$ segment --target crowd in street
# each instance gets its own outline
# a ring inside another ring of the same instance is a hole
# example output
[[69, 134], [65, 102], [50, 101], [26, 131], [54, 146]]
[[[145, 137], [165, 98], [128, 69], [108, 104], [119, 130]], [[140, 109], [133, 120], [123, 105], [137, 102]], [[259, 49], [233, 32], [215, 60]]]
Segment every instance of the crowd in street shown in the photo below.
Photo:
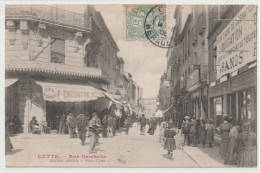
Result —
[[[95, 147], [101, 134], [103, 138], [115, 136], [117, 132], [125, 131], [128, 136], [130, 126], [131, 127], [134, 122], [140, 122], [140, 135], [145, 135], [146, 131], [145, 126], [149, 126], [147, 134], [154, 135], [158, 124], [160, 128], [159, 141], [164, 149], [167, 150], [169, 159], [173, 159], [173, 150], [180, 149], [185, 145], [195, 147], [200, 144], [204, 147], [214, 148], [214, 143], [215, 132], [220, 135], [221, 140], [219, 153], [224, 161], [224, 164], [235, 165], [239, 167], [255, 167], [257, 164], [257, 152], [256, 148], [257, 142], [256, 134], [252, 131], [251, 126], [253, 124], [248, 121], [237, 122], [233, 125], [232, 117], [228, 116], [224, 116], [224, 122], [216, 129], [212, 118], [207, 119], [205, 118], [195, 119], [185, 115], [180, 131], [176, 128], [172, 119], [158, 118], [147, 118], [143, 114], [138, 120], [132, 115], [126, 115], [119, 117], [107, 110], [105, 110], [101, 113], [93, 112], [90, 117], [88, 114], [81, 114], [77, 116], [70, 112], [67, 116], [63, 114], [60, 118], [59, 126], [57, 132], [60, 134], [66, 134], [66, 128], [68, 131], [70, 138], [79, 138], [83, 147], [87, 136], [90, 140], [89, 153], [95, 152]], [[42, 130], [39, 128], [39, 124], [34, 116], [30, 122], [30, 131], [34, 134], [40, 134]], [[6, 131], [6, 151], [12, 151], [13, 147], [8, 136], [8, 128]], [[174, 136], [179, 135], [178, 141], [175, 141]]]
[[215, 133], [217, 131], [221, 138], [220, 149], [219, 153], [224, 161], [224, 164], [235, 165], [239, 167], [255, 167], [257, 164], [256, 146], [257, 144], [256, 139], [257, 141], [256, 135], [251, 128], [251, 123], [247, 120], [241, 122], [237, 122], [233, 123], [232, 117], [225, 115], [224, 118], [224, 122], [217, 128], [215, 128], [214, 122], [212, 118], [207, 119], [203, 118], [199, 119], [193, 119], [187, 116], [184, 117], [183, 123], [181, 129], [182, 136], [182, 140], [183, 145], [186, 145], [195, 147], [199, 144], [202, 144], [203, 148], [205, 148], [207, 143], [209, 146], [209, 148], [213, 148]]
[[[89, 113], [76, 115], [70, 110], [66, 116], [63, 112], [58, 118], [57, 125], [55, 129], [51, 129], [51, 128], [47, 126], [47, 123], [38, 123], [38, 122], [35, 116], [29, 121], [29, 133], [40, 135], [41, 133], [50, 134], [57, 134], [64, 135], [69, 134], [69, 138], [79, 138], [83, 147], [86, 139], [88, 137], [90, 141], [89, 149], [89, 153], [95, 153], [95, 147], [98, 143], [98, 139], [102, 136], [103, 138], [116, 136], [116, 133], [124, 131], [127, 135], [134, 119], [134, 114], [130, 114], [127, 112], [125, 112], [121, 109], [113, 109], [109, 110], [105, 109], [100, 112], [94, 112], [90, 114]], [[6, 152], [12, 152], [13, 147], [11, 141], [9, 137], [9, 122], [7, 117], [6, 119]]]
[[[257, 149], [256, 151], [257, 140], [256, 135], [253, 131], [252, 124], [249, 120], [245, 120], [241, 122], [235, 122], [233, 126], [233, 120], [231, 116], [224, 115], [224, 122], [217, 128], [215, 127], [213, 119], [209, 118], [209, 119], [204, 118], [197, 119], [185, 116], [180, 130], [174, 127], [174, 123], [172, 119], [166, 119], [166, 116], [162, 119], [158, 118], [146, 119], [143, 114], [140, 120], [140, 134], [143, 135], [145, 134], [145, 123], [149, 124], [149, 129], [147, 133], [153, 135], [157, 125], [160, 127], [159, 142], [162, 143], [162, 147], [167, 150], [169, 159], [173, 159], [172, 152], [177, 149], [181, 149], [185, 145], [195, 147], [201, 144], [203, 148], [207, 147], [213, 148], [215, 143], [214, 139], [216, 134], [220, 136], [221, 140], [219, 153], [221, 156], [225, 164], [232, 165], [236, 165], [239, 167], [253, 167], [257, 166]], [[174, 136], [179, 135], [178, 141], [175, 141]]]

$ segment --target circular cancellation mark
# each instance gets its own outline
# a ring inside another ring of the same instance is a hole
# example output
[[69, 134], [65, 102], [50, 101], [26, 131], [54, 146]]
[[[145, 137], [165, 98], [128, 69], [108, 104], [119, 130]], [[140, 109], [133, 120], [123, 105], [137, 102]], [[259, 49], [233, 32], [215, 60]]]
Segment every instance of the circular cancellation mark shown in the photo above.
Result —
[[158, 47], [164, 48], [168, 48], [176, 46], [175, 45], [173, 39], [172, 41], [172, 36], [168, 37], [167, 38], [166, 14], [166, 7], [163, 5], [157, 5], [155, 6], [149, 10], [145, 18], [144, 25], [144, 27], [145, 35], [150, 42], [154, 45]]

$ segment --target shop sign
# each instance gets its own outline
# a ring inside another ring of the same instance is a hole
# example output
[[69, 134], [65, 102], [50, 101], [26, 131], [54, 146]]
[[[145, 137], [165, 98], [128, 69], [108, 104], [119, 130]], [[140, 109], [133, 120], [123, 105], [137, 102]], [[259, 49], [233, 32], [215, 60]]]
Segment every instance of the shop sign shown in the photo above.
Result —
[[61, 84], [57, 84], [40, 82], [36, 82], [36, 83], [41, 85], [42, 87], [44, 100], [48, 101], [63, 102], [81, 102], [86, 101], [95, 100], [100, 97], [104, 97], [104, 95], [102, 91], [90, 86], [77, 85]]
[[217, 44], [217, 79], [224, 75], [232, 72], [237, 70], [245, 65], [250, 62], [256, 60], [256, 27], [256, 6], [252, 5], [245, 5], [235, 17], [230, 22], [227, 26], [219, 35], [216, 40]]
[[234, 91], [239, 90], [243, 88], [248, 88], [248, 87], [256, 85], [256, 77], [257, 75], [255, 70], [253, 71], [249, 71], [248, 73], [244, 73], [244, 74], [238, 77], [231, 80], [231, 90]]

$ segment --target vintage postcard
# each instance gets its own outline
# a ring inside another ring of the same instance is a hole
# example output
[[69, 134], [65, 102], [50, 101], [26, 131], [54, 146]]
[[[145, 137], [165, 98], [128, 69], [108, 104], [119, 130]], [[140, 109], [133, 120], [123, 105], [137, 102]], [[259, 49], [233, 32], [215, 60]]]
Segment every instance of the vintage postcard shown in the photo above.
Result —
[[127, 168], [131, 167], [212, 168], [257, 167], [257, 18], [257, 5], [228, 5], [122, 4], [5, 4], [5, 39], [3, 44], [5, 48], [5, 167], [102, 167]]

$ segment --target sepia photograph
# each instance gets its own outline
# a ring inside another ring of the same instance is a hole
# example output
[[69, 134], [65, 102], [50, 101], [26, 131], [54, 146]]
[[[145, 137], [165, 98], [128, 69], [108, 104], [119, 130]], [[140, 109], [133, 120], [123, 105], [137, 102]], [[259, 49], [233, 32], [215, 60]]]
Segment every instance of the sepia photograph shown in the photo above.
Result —
[[4, 27], [4, 55], [5, 91], [4, 95], [5, 131], [5, 167], [46, 167], [101, 168], [242, 168], [257, 168], [257, 6], [254, 4], [221, 5], [199, 4], [87, 4], [5, 4]]

